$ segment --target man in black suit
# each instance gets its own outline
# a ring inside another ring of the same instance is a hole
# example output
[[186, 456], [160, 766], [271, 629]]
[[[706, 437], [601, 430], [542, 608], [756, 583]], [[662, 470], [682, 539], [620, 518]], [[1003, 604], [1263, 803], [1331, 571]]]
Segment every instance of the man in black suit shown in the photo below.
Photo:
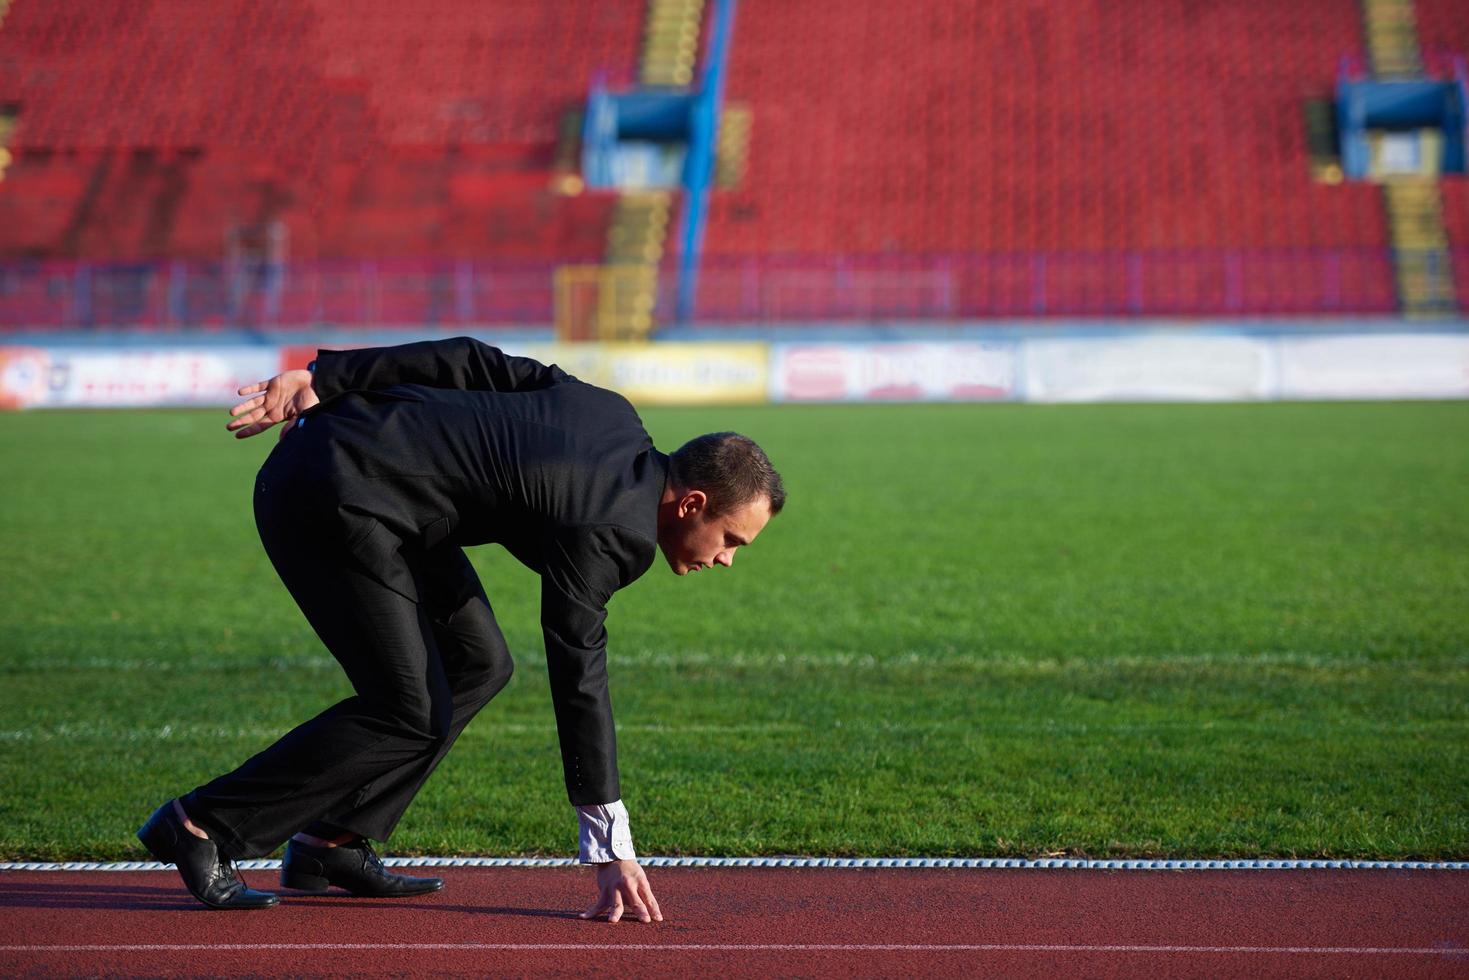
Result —
[[402, 896], [437, 890], [441, 880], [388, 874], [367, 841], [384, 839], [465, 725], [509, 680], [513, 664], [487, 598], [461, 546], [496, 542], [542, 577], [541, 618], [566, 786], [581, 823], [581, 860], [598, 866], [598, 899], [582, 917], [662, 919], [656, 899], [635, 857], [620, 791], [605, 662], [607, 600], [651, 566], [657, 546], [677, 575], [730, 563], [785, 503], [781, 479], [757, 445], [731, 432], [698, 437], [670, 456], [658, 453], [628, 401], [550, 367], [466, 338], [365, 350], [320, 352], [312, 366], [243, 388], [228, 428], [245, 438], [285, 422], [281, 440], [258, 473], [253, 504], [263, 544], [284, 584], [350, 680], [356, 693], [290, 732], [242, 766], [159, 808], [138, 835], [157, 858], [177, 865], [192, 894], [213, 908], [257, 908], [276, 904], [276, 896], [246, 888], [231, 862], [268, 853], [288, 839], [281, 885], [318, 893], [333, 884], [361, 896]]

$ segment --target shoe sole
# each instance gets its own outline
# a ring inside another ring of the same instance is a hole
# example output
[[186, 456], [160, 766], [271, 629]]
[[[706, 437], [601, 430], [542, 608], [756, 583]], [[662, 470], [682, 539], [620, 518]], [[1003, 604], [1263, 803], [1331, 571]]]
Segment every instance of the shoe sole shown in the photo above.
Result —
[[325, 894], [328, 890], [329, 883], [328, 878], [296, 872], [291, 873], [283, 873], [280, 880], [281, 887], [309, 894]]
[[[328, 895], [329, 880], [323, 877], [307, 875], [287, 875], [283, 874], [281, 878], [281, 887], [306, 894], [317, 895]], [[346, 889], [334, 894], [340, 894], [345, 897], [370, 898], [381, 898], [385, 899], [410, 897], [432, 893], [443, 890], [443, 882], [439, 881], [434, 886], [389, 892], [363, 892]]]
[[410, 897], [434, 893], [442, 890], [444, 886], [442, 880], [439, 883], [431, 887], [418, 888], [390, 893], [376, 893], [348, 892], [351, 896], [362, 898], [393, 898]]
[[[136, 836], [146, 849], [158, 862], [173, 866], [177, 869], [177, 861], [168, 853], [164, 842], [161, 838], [162, 828], [154, 825], [152, 821], [137, 831]], [[238, 911], [271, 908], [279, 904], [278, 898], [266, 903], [245, 905], [223, 905], [210, 902], [196, 892], [184, 881], [185, 887], [193, 897], [208, 909], [215, 911]]]

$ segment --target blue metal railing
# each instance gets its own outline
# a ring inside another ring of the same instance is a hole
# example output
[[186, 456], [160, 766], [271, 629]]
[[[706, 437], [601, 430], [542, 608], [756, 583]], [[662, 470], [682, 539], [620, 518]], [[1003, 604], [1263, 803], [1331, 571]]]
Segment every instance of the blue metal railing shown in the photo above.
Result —
[[[853, 255], [704, 256], [693, 300], [692, 322], [726, 322], [1076, 316], [1186, 316], [1390, 314], [1398, 310], [1392, 250], [1385, 248], [1273, 248], [1082, 252], [1078, 251]], [[554, 319], [554, 264], [424, 258], [420, 260], [298, 260], [280, 263], [11, 261], [0, 263], [0, 326], [15, 328], [361, 326], [545, 326]], [[1457, 248], [1439, 274], [1458, 280], [1458, 296], [1469, 296], [1469, 248]], [[666, 276], [659, 299], [660, 318], [676, 308], [678, 283]]]
[[509, 263], [497, 261], [443, 259], [439, 260], [299, 260], [284, 262], [214, 262], [183, 260], [113, 263], [54, 260], [0, 262], [0, 326], [47, 327], [137, 326], [154, 327], [235, 327], [340, 324], [346, 326], [399, 325], [451, 326], [538, 325], [552, 322], [554, 263]]
[[[1399, 310], [1392, 251], [1386, 248], [1274, 248], [1086, 252], [1078, 251], [722, 257], [704, 256], [691, 320], [699, 323], [1067, 316], [1190, 316], [1391, 314]], [[1461, 295], [1469, 295], [1469, 249], [1458, 249], [1441, 275], [1453, 277], [1457, 269]], [[664, 294], [659, 306], [672, 305], [675, 297]]]

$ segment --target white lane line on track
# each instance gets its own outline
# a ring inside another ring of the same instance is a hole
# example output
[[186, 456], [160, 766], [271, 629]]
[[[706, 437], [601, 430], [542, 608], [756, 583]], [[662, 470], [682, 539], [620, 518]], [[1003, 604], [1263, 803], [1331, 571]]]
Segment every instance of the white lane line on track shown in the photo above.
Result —
[[[725, 856], [691, 857], [645, 856], [638, 860], [647, 868], [904, 869], [1172, 871], [1313, 870], [1469, 871], [1469, 862], [1442, 862], [1322, 859], [1149, 859], [880, 857], [856, 858]], [[422, 868], [566, 868], [580, 866], [576, 857], [385, 857], [382, 862], [389, 867]], [[0, 872], [159, 872], [173, 870], [173, 866], [153, 861], [127, 861], [123, 862], [0, 862]], [[235, 862], [242, 871], [279, 870], [280, 859], [251, 859]]]
[[995, 952], [1249, 954], [1414, 955], [1465, 956], [1464, 949], [1435, 947], [1378, 947], [1118, 945], [1008, 944], [959, 944], [807, 943], [803, 944], [595, 943], [296, 943], [212, 944], [128, 944], [22, 945], [0, 946], [0, 952], [87, 952], [314, 951], [572, 951], [783, 952]]

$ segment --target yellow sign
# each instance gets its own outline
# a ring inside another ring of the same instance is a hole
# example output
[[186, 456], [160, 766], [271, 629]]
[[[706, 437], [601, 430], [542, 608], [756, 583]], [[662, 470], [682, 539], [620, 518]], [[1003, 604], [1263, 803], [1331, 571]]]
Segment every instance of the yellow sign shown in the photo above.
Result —
[[639, 405], [751, 404], [768, 402], [769, 350], [765, 343], [653, 343], [641, 344], [562, 344], [537, 346], [524, 353], [546, 363], [554, 363], [581, 380], [614, 390]]

